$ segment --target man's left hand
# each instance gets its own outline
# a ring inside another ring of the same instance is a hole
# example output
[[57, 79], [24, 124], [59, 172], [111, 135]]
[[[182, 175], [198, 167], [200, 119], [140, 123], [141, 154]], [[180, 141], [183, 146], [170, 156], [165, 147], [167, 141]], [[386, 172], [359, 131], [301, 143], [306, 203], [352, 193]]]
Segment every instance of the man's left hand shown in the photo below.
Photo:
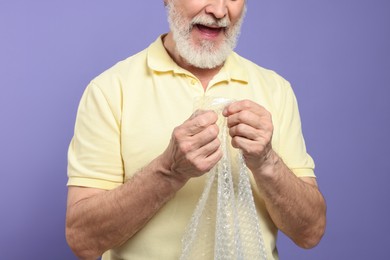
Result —
[[262, 106], [249, 100], [244, 100], [236, 102], [229, 105], [224, 109], [223, 114], [227, 118], [227, 122], [229, 129], [229, 133], [232, 138], [232, 146], [236, 148], [241, 149], [246, 163], [248, 167], [252, 172], [260, 169], [263, 164], [268, 158], [272, 152], [271, 142], [273, 133], [273, 126], [271, 114]]

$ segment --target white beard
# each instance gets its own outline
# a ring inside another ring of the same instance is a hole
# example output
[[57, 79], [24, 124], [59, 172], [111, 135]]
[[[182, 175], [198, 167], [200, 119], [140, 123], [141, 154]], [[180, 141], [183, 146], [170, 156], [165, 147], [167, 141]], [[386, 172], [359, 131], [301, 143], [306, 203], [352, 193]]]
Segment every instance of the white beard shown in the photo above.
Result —
[[[246, 12], [246, 8], [245, 6], [241, 16], [237, 23], [230, 28], [230, 21], [227, 17], [217, 20], [211, 16], [207, 15], [199, 15], [193, 18], [192, 21], [187, 21], [180, 11], [176, 7], [173, 1], [169, 1], [167, 5], [168, 20], [171, 32], [173, 33], [173, 38], [176, 44], [176, 48], [180, 56], [189, 64], [195, 67], [205, 69], [209, 69], [217, 67], [223, 64], [227, 58], [235, 48], [240, 32], [241, 26]], [[219, 46], [215, 46], [214, 42], [207, 40], [202, 40], [199, 47], [191, 40], [191, 31], [196, 24], [208, 26], [212, 25], [220, 27], [224, 27], [225, 38]]]

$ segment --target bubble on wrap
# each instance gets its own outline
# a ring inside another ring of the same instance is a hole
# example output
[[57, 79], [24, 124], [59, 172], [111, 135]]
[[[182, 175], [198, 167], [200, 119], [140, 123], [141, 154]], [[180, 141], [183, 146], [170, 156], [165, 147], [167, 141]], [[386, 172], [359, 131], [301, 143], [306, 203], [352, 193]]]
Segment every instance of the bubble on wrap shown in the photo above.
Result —
[[[219, 137], [221, 141], [221, 147], [223, 152], [223, 156], [216, 166], [207, 173], [205, 187], [182, 239], [182, 247], [181, 260], [205, 259], [226, 260], [235, 259], [240, 260], [267, 259], [260, 225], [260, 221], [256, 211], [248, 173], [241, 151], [236, 158], [232, 158], [230, 143], [226, 119], [222, 116], [222, 112], [225, 107], [233, 101], [225, 98], [214, 98], [204, 97], [195, 101], [194, 106], [196, 110], [213, 110], [217, 113], [219, 118], [217, 123], [220, 129]], [[238, 174], [232, 174], [232, 161], [237, 160], [238, 170]]]

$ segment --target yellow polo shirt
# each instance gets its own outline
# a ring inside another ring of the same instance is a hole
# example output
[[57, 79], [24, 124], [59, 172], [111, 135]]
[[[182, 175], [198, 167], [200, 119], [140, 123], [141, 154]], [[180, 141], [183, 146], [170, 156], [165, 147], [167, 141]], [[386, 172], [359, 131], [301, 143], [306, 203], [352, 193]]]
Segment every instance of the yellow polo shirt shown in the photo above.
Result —
[[[260, 104], [271, 112], [274, 125], [274, 131], [272, 143], [274, 149], [295, 174], [300, 177], [314, 177], [314, 164], [312, 158], [307, 154], [301, 130], [301, 124], [296, 100], [289, 83], [274, 72], [264, 69], [234, 53], [229, 56], [220, 72], [212, 79], [205, 92], [200, 82], [194, 75], [178, 66], [167, 53], [160, 37], [143, 51], [115, 65], [91, 81], [81, 99], [77, 115], [74, 136], [69, 147], [68, 158], [68, 185], [98, 188], [107, 190], [114, 189], [128, 180], [135, 173], [164, 151], [168, 144], [173, 129], [185, 121], [193, 113], [193, 103], [195, 99], [204, 96], [222, 97], [235, 100], [250, 99]], [[181, 238], [203, 190], [205, 178], [201, 177], [190, 181], [149, 221], [146, 226], [121, 247], [107, 252], [102, 259], [178, 259], [181, 248]], [[276, 244], [277, 229], [270, 219], [258, 190], [254, 188], [253, 193], [260, 218], [268, 259], [278, 259]]]

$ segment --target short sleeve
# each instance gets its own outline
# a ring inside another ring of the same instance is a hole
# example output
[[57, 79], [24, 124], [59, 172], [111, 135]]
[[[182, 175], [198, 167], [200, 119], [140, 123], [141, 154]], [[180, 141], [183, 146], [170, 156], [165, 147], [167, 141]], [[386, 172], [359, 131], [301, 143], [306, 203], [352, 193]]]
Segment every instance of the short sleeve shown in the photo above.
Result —
[[114, 112], [113, 106], [109, 101], [100, 88], [92, 82], [86, 89], [81, 99], [78, 110], [76, 119], [74, 135], [70, 144], [68, 152], [68, 186], [79, 186], [106, 189], [112, 189], [123, 183], [124, 170], [121, 156], [120, 133], [120, 119]]
[[283, 86], [282, 97], [280, 101], [281, 107], [278, 118], [280, 127], [279, 155], [296, 176], [301, 177], [315, 177], [314, 170], [315, 165], [313, 159], [307, 152], [304, 138], [302, 132], [301, 121], [297, 101], [289, 82], [283, 80]]

